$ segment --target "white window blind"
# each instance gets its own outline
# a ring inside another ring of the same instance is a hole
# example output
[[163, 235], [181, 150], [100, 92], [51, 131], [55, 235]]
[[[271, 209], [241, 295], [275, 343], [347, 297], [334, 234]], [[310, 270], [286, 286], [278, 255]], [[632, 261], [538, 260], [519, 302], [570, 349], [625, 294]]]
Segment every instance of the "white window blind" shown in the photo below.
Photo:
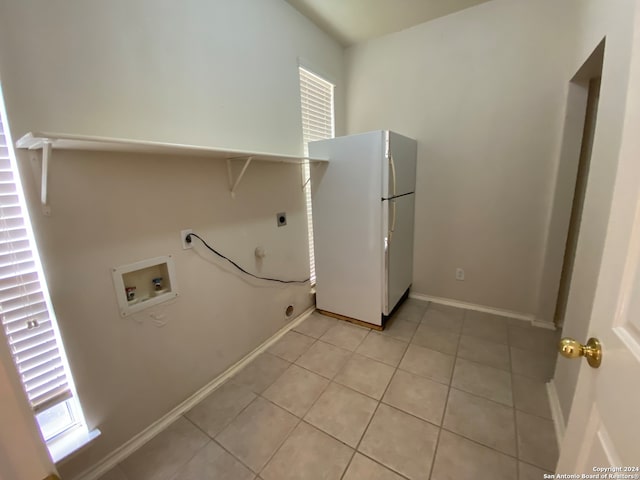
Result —
[[[302, 119], [304, 152], [308, 157], [308, 142], [320, 140], [334, 137], [334, 85], [305, 68], [299, 66], [300, 88]], [[311, 190], [309, 161], [303, 164], [302, 176], [304, 181], [307, 215], [307, 224], [309, 240], [310, 272], [311, 285], [315, 284], [315, 271]]]
[[51, 315], [46, 293], [42, 288], [39, 259], [33, 249], [30, 223], [23, 207], [22, 193], [15, 164], [11, 157], [3, 123], [0, 116], [0, 317], [11, 352], [32, 409], [37, 413], [71, 398], [72, 393], [61, 345], [55, 322]]

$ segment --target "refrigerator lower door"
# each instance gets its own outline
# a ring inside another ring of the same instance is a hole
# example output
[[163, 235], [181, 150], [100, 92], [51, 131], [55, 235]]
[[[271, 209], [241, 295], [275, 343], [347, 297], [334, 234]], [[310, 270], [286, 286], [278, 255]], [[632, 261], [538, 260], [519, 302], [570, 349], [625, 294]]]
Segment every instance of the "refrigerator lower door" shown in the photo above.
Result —
[[383, 315], [389, 315], [411, 284], [413, 273], [414, 220], [414, 194], [410, 194], [384, 201], [383, 209], [384, 221], [386, 229], [385, 238], [384, 265], [385, 271], [383, 275], [384, 282], [383, 295]]

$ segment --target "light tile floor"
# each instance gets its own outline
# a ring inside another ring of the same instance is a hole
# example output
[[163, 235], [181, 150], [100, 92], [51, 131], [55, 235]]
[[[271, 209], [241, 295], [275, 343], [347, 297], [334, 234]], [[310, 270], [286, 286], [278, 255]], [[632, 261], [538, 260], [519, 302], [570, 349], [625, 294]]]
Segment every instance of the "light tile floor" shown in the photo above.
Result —
[[381, 333], [314, 314], [185, 415], [103, 477], [101, 480], [417, 480], [533, 480], [554, 469], [558, 454], [545, 383], [552, 375], [556, 359], [555, 346], [560, 333], [531, 327], [526, 322], [409, 299]]

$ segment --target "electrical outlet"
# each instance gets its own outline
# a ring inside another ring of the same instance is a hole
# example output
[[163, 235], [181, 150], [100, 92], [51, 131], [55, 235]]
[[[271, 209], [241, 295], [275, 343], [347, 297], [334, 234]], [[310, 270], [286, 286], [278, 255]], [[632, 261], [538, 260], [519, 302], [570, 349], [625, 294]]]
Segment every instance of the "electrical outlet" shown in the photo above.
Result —
[[193, 237], [191, 242], [186, 242], [186, 238], [188, 234], [193, 233], [193, 229], [184, 229], [186, 230], [181, 230], [180, 234], [181, 238], [182, 246], [183, 249], [189, 249], [193, 248]]
[[465, 274], [464, 269], [457, 267], [459, 268], [456, 268], [455, 276], [456, 280], [460, 281], [464, 281], [465, 279]]
[[281, 212], [276, 214], [277, 220], [277, 226], [279, 227], [286, 226], [287, 224], [286, 212]]

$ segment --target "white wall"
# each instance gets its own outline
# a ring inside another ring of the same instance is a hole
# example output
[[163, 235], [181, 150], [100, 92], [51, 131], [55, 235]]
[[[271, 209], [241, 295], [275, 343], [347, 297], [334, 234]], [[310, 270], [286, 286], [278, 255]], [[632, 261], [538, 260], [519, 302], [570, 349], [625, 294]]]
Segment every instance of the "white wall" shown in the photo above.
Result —
[[[597, 281], [612, 192], [626, 95], [633, 1], [582, 0], [523, 2], [497, 0], [347, 49], [347, 132], [354, 133], [387, 127], [419, 139], [413, 292], [523, 313], [542, 321], [552, 322], [560, 272], [555, 262], [561, 262], [567, 230], [557, 223], [561, 216], [567, 224], [572, 194], [556, 190], [558, 180], [573, 188], [568, 174], [574, 167], [559, 163], [561, 158], [572, 157], [561, 146], [566, 115], [569, 82], [604, 37], [607, 37], [601, 94], [585, 203], [563, 333], [586, 341], [593, 295]], [[555, 380], [564, 415], [568, 415], [577, 377], [578, 363], [559, 360]], [[458, 266], [466, 269], [466, 281], [456, 283], [453, 273]]]
[[[39, 161], [22, 151], [19, 160], [47, 279], [81, 400], [90, 427], [99, 427], [104, 435], [59, 468], [68, 479], [94, 464], [197, 390], [284, 325], [284, 308], [293, 302], [296, 316], [313, 303], [307, 286], [277, 286], [247, 279], [197, 246], [188, 252], [181, 249], [179, 230], [191, 227], [224, 253], [258, 274], [297, 279], [308, 277], [306, 218], [299, 166], [275, 164], [252, 164], [233, 201], [229, 194], [225, 163], [201, 158], [178, 158], [55, 151], [50, 176], [51, 217], [43, 217], [38, 206]], [[0, 70], [14, 139], [31, 130], [133, 138], [295, 154], [302, 153], [297, 63], [300, 56], [336, 81], [338, 132], [342, 127], [342, 48], [282, 0], [96, 1], [11, 1], [0, 5]], [[110, 272], [112, 267], [164, 254], [174, 254], [180, 298], [127, 319], [119, 317]], [[288, 213], [288, 226], [277, 229], [275, 215], [282, 210]], [[259, 264], [252, 253], [258, 244], [265, 248], [267, 257]], [[149, 314], [158, 313], [168, 324], [158, 328]]]
[[[4, 47], [6, 67], [3, 75], [9, 110], [14, 112], [12, 124], [15, 131], [54, 129], [58, 131], [237, 148], [242, 148], [297, 154], [302, 152], [298, 102], [292, 100], [292, 92], [298, 91], [297, 56], [306, 58], [340, 82], [342, 57], [339, 46], [282, 0], [229, 0], [172, 2], [168, 0], [131, 2], [124, 0], [106, 2], [73, 0], [29, 1], [8, 0], [3, 2], [6, 36], [13, 44]], [[338, 98], [338, 128], [341, 124], [341, 102]], [[339, 84], [337, 94], [343, 93]]]
[[[576, 33], [575, 2], [516, 2], [496, 0], [348, 49], [347, 130], [351, 133], [387, 127], [419, 140], [416, 198], [416, 229], [413, 291], [531, 315], [536, 313], [541, 262], [544, 252], [546, 225], [548, 221], [567, 84]], [[465, 268], [466, 281], [455, 281], [455, 267]]]

